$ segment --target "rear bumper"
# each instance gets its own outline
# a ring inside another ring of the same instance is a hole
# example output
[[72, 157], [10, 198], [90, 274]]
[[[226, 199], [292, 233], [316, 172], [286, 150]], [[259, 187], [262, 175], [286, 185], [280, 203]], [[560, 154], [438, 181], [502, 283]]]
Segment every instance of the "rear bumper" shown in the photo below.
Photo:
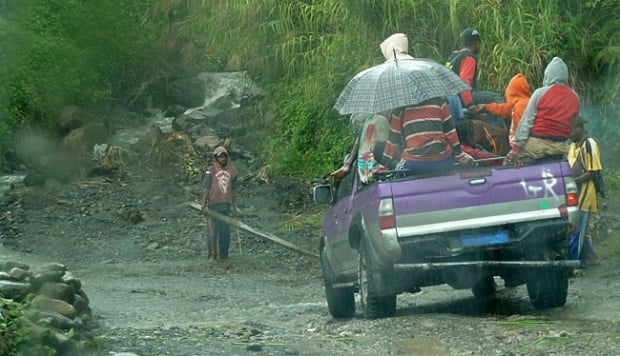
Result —
[[[568, 233], [569, 225], [567, 219], [554, 219], [550, 220], [498, 226], [493, 229], [480, 230], [476, 229], [446, 232], [441, 234], [432, 234], [424, 236], [416, 236], [399, 239], [402, 250], [401, 258], [394, 263], [404, 264], [445, 263], [480, 263], [486, 261], [490, 263], [500, 263], [506, 261], [547, 261], [566, 260], [568, 256]], [[463, 243], [462, 237], [466, 234], [476, 234], [483, 231], [490, 232], [503, 231], [510, 236], [505, 243], [493, 243], [470, 246]]]

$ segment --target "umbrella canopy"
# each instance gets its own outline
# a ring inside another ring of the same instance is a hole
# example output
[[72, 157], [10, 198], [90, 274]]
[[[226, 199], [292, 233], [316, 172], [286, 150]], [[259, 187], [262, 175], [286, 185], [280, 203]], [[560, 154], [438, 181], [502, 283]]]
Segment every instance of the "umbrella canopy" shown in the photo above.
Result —
[[433, 98], [457, 94], [462, 91], [471, 88], [464, 81], [448, 68], [436, 62], [425, 59], [411, 59], [407, 60], [395, 60], [374, 66], [357, 74], [347, 85], [339, 97], [334, 107], [340, 114], [371, 113], [377, 113], [395, 108], [414, 105]]

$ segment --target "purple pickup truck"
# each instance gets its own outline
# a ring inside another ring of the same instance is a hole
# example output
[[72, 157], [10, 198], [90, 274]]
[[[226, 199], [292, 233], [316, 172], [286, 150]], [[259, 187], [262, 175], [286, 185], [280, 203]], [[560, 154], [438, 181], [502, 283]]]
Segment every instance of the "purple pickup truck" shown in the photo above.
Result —
[[476, 298], [487, 298], [496, 291], [495, 276], [501, 277], [506, 287], [514, 287], [526, 283], [531, 303], [538, 309], [561, 306], [566, 303], [569, 278], [579, 262], [569, 260], [568, 237], [578, 220], [578, 203], [577, 188], [567, 161], [544, 161], [518, 168], [507, 166], [485, 167], [455, 167], [453, 171], [421, 176], [411, 176], [405, 171], [388, 171], [375, 176], [372, 183], [362, 184], [355, 169], [336, 185], [319, 185], [312, 190], [316, 202], [330, 204], [322, 223], [322, 234], [319, 248], [329, 313], [336, 318], [351, 318], [355, 312], [354, 293], [359, 293], [364, 316], [368, 318], [390, 317], [395, 313], [397, 295], [406, 292], [418, 292], [421, 287], [446, 284], [456, 289], [471, 289]]

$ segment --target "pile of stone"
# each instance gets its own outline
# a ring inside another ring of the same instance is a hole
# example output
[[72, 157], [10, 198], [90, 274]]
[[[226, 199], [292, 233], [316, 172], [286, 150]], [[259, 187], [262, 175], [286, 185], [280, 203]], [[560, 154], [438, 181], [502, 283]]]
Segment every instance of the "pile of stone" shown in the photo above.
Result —
[[81, 281], [68, 272], [64, 265], [57, 263], [49, 263], [33, 268], [26, 264], [18, 262], [0, 263], [0, 302], [3, 306], [0, 310], [0, 320], [10, 317], [3, 315], [5, 307], [9, 302], [18, 303], [23, 306], [23, 312], [19, 319], [19, 324], [26, 332], [32, 344], [45, 346], [62, 354], [73, 351], [88, 348], [89, 342], [85, 332], [92, 315], [88, 297], [81, 287]]

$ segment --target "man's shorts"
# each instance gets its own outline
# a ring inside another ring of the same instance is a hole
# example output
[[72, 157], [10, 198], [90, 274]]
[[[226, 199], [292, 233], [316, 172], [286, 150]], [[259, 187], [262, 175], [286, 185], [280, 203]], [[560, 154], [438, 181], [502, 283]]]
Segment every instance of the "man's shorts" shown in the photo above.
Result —
[[561, 156], [566, 155], [568, 148], [568, 144], [565, 142], [560, 142], [547, 139], [543, 139], [535, 137], [529, 137], [527, 140], [518, 157], [518, 159], [528, 158], [533, 159], [539, 159], [552, 156]]

